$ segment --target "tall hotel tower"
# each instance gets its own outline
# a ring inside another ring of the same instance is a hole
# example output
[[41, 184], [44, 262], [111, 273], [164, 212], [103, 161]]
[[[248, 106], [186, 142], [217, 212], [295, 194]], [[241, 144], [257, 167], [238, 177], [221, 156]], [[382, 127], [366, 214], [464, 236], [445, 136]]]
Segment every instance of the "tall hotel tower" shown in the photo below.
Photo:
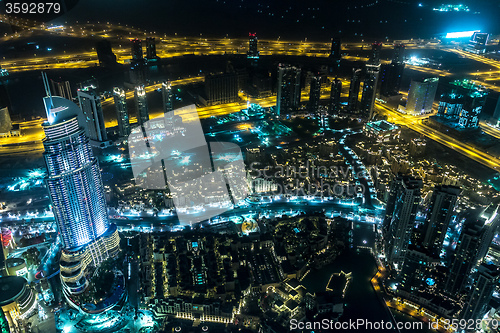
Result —
[[65, 296], [72, 306], [79, 307], [71, 299], [73, 295], [77, 295], [83, 293], [89, 285], [89, 278], [96, 267], [103, 261], [119, 252], [119, 238], [116, 225], [109, 225], [104, 193], [98, 162], [91, 149], [88, 138], [85, 134], [85, 118], [79, 107], [69, 100], [56, 96], [51, 96], [46, 75], [42, 73], [47, 95], [43, 100], [47, 115], [48, 121], [42, 125], [46, 136], [43, 143], [45, 151], [44, 158], [48, 172], [46, 181], [49, 190], [52, 207], [63, 249], [60, 261], [61, 279]]

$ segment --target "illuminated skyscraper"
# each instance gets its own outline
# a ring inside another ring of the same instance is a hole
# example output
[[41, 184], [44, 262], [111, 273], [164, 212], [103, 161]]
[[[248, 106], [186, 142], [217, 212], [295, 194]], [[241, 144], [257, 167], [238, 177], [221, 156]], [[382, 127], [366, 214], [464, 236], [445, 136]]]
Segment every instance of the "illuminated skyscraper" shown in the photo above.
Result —
[[321, 77], [319, 76], [313, 76], [310, 83], [309, 104], [309, 111], [313, 112], [317, 112], [319, 108], [319, 106], [321, 95]]
[[247, 58], [250, 59], [257, 59], [259, 58], [258, 43], [258, 39], [256, 35], [256, 33], [249, 33], [249, 49], [247, 53]]
[[43, 143], [45, 151], [43, 155], [47, 169], [47, 176], [46, 180], [52, 207], [63, 249], [60, 261], [63, 289], [66, 296], [83, 293], [88, 285], [88, 267], [97, 265], [118, 251], [119, 241], [116, 225], [109, 225], [103, 186], [98, 162], [93, 153], [84, 129], [86, 125], [85, 117], [79, 107], [70, 101], [61, 97], [51, 95], [47, 77], [43, 75], [47, 97], [43, 98], [48, 120], [43, 125], [45, 136]]
[[[155, 37], [147, 37], [146, 40], [146, 56], [148, 60], [152, 60], [157, 59], [156, 48], [156, 42]], [[141, 48], [141, 52], [142, 54], [142, 50]]]
[[340, 111], [340, 103], [342, 87], [342, 81], [336, 78], [332, 81], [329, 107], [329, 111], [330, 115], [337, 115]]
[[362, 71], [363, 70], [354, 68], [353, 71], [352, 75], [349, 89], [348, 104], [348, 110], [352, 113], [356, 113], [358, 110], [358, 100], [361, 78]]
[[371, 119], [373, 115], [373, 110], [375, 102], [379, 73], [380, 69], [380, 65], [376, 65], [366, 64], [366, 76], [364, 81], [361, 100], [359, 110], [361, 116], [366, 119]]
[[492, 264], [481, 264], [478, 268], [477, 276], [473, 286], [468, 296], [465, 306], [460, 314], [460, 319], [471, 320], [474, 322], [478, 319], [482, 319], [489, 309], [488, 306], [499, 280], [500, 272], [498, 267]]
[[445, 285], [444, 290], [451, 295], [455, 295], [463, 290], [466, 281], [470, 274], [471, 270], [476, 264], [476, 260], [477, 252], [479, 248], [483, 231], [481, 223], [476, 220], [470, 220], [465, 222], [461, 233], [452, 259], [450, 268]]
[[126, 99], [126, 95], [124, 90], [116, 86], [113, 90], [113, 95], [115, 106], [118, 125], [118, 133], [120, 137], [128, 137], [131, 131], [130, 128], [129, 116]]
[[164, 114], [168, 112], [173, 111], [173, 98], [172, 87], [170, 81], [166, 81], [162, 83], [162, 94], [163, 106]]
[[238, 93], [238, 77], [236, 73], [229, 71], [225, 73], [211, 74], [205, 75], [205, 90], [207, 101], [209, 105], [214, 105], [237, 102], [239, 98]]
[[401, 270], [401, 265], [404, 260], [412, 234], [417, 211], [421, 197], [422, 180], [407, 176], [398, 176], [391, 182], [389, 198], [387, 203], [383, 229], [384, 246], [386, 259], [389, 263], [398, 265]]
[[431, 202], [425, 223], [422, 235], [422, 244], [430, 253], [439, 258], [448, 227], [454, 214], [454, 210], [458, 200], [461, 191], [459, 187], [443, 185], [435, 186], [431, 199]]
[[107, 135], [105, 126], [103, 112], [100, 97], [96, 91], [91, 87], [86, 87], [77, 91], [78, 100], [81, 108], [85, 117], [87, 125], [87, 134], [90, 139], [96, 141], [102, 142], [107, 140]]
[[278, 117], [280, 115], [290, 114], [296, 111], [300, 104], [301, 90], [301, 70], [300, 68], [284, 64], [278, 64], [278, 80], [277, 103], [276, 109]]
[[136, 86], [134, 91], [135, 97], [135, 102], [138, 124], [140, 125], [144, 125], [149, 119], [149, 112], [148, 108], [147, 97], [144, 86], [142, 85], [140, 86]]
[[53, 91], [53, 95], [60, 96], [67, 99], [72, 100], [73, 96], [72, 95], [71, 87], [69, 81], [64, 81], [58, 82], [51, 79], [51, 83]]
[[132, 61], [139, 61], [143, 59], [143, 55], [142, 42], [140, 39], [134, 39], [132, 40], [131, 41], [131, 45]]
[[407, 114], [416, 116], [424, 114], [431, 113], [434, 101], [435, 95], [437, 90], [439, 78], [428, 78], [421, 81], [413, 80], [411, 82], [406, 106], [405, 111]]
[[492, 119], [492, 124], [500, 127], [500, 98], [499, 96], [495, 109]]

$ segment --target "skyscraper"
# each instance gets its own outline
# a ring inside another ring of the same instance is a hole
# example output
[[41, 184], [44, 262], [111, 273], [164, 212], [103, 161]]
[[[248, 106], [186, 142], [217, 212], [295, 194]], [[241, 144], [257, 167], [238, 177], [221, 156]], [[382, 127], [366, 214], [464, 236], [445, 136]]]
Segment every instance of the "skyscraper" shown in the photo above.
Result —
[[141, 86], [136, 86], [134, 91], [136, 111], [138, 123], [140, 125], [144, 125], [149, 119], [149, 112], [147, 100], [147, 96], [143, 85], [139, 85]]
[[383, 228], [384, 247], [385, 251], [386, 259], [390, 264], [394, 264], [400, 269], [405, 257], [411, 238], [417, 211], [421, 197], [422, 180], [407, 176], [398, 176], [391, 182], [389, 198], [387, 203]]
[[443, 185], [437, 185], [434, 190], [431, 198], [431, 202], [422, 233], [422, 246], [428, 250], [433, 255], [439, 258], [440, 251], [441, 251], [448, 227], [454, 214], [454, 209], [457, 203], [461, 191], [459, 187]]
[[321, 95], [321, 76], [313, 76], [310, 83], [309, 103], [308, 108], [309, 106], [309, 111], [313, 112], [317, 112], [319, 108], [319, 106]]
[[367, 64], [374, 65], [380, 65], [380, 52], [382, 48], [382, 43], [378, 42], [376, 42], [372, 44], [371, 50]]
[[143, 60], [143, 56], [142, 41], [139, 39], [134, 39], [132, 40], [131, 41], [131, 45], [132, 61], [139, 61]]
[[247, 58], [250, 59], [257, 59], [259, 58], [258, 43], [258, 39], [256, 35], [256, 33], [249, 33], [249, 48], [247, 54]]
[[[63, 248], [60, 261], [62, 282], [65, 296], [83, 293], [88, 285], [89, 272], [88, 267], [97, 265], [118, 251], [119, 241], [118, 233], [115, 225], [109, 225], [103, 186], [98, 161], [94, 156], [84, 129], [86, 124], [85, 117], [80, 109], [72, 102], [61, 97], [51, 95], [47, 77], [43, 76], [47, 97], [43, 98], [48, 120], [43, 125], [45, 136], [43, 143], [45, 151], [43, 155], [47, 169], [47, 176], [46, 180], [53, 211]], [[67, 301], [72, 302], [69, 296]]]
[[120, 137], [128, 137], [131, 131], [130, 128], [129, 116], [126, 99], [126, 95], [124, 90], [116, 86], [113, 90], [113, 94], [116, 113], [118, 125], [118, 132]]
[[331, 41], [332, 41], [331, 45], [330, 58], [331, 58], [335, 61], [340, 61], [341, 59], [341, 39], [338, 37], [333, 37]]
[[478, 268], [477, 276], [473, 286], [467, 298], [465, 306], [460, 314], [460, 319], [473, 320], [482, 319], [488, 310], [488, 306], [498, 282], [500, 274], [499, 268], [492, 264], [486, 264], [482, 263]]
[[87, 134], [90, 139], [96, 141], [102, 142], [107, 140], [107, 135], [105, 126], [103, 112], [100, 97], [93, 87], [91, 86], [78, 90], [77, 93], [79, 103], [85, 117], [87, 125]]
[[456, 247], [451, 263], [450, 269], [446, 281], [444, 289], [449, 295], [454, 295], [462, 291], [465, 283], [470, 274], [472, 267], [474, 267], [476, 263], [475, 259], [480, 245], [482, 233], [482, 225], [477, 220], [473, 219], [465, 222]]
[[278, 117], [280, 115], [290, 114], [296, 111], [300, 104], [301, 90], [301, 70], [300, 68], [284, 64], [278, 64], [278, 80], [277, 103], [276, 109]]
[[162, 83], [162, 94], [163, 106], [164, 114], [168, 112], [173, 111], [173, 98], [172, 87], [170, 81], [166, 81]]
[[421, 81], [413, 80], [411, 82], [406, 106], [405, 111], [408, 114], [416, 116], [432, 112], [433, 103], [437, 89], [439, 78], [428, 78]]
[[[148, 60], [152, 60], [157, 59], [156, 48], [156, 42], [155, 37], [147, 37], [146, 40], [146, 56]], [[142, 54], [142, 50], [141, 48], [141, 52]]]
[[405, 66], [404, 61], [404, 52], [405, 48], [404, 44], [395, 44], [392, 62], [389, 64], [385, 64], [381, 66], [380, 91], [381, 95], [388, 96], [393, 96], [398, 94], [401, 86], [401, 81], [403, 74]]
[[224, 73], [214, 74], [209, 74], [205, 76], [205, 92], [207, 99], [208, 105], [214, 105], [237, 102], [239, 98], [238, 93], [238, 78], [236, 73], [232, 72], [228, 72]]
[[352, 75], [349, 89], [348, 104], [348, 110], [352, 113], [356, 113], [358, 110], [358, 105], [359, 93], [361, 78], [362, 71], [363, 70], [354, 68], [353, 71]]
[[51, 79], [51, 83], [53, 91], [53, 95], [60, 96], [67, 99], [72, 100], [73, 98], [71, 88], [69, 81], [64, 81], [58, 82]]
[[117, 64], [116, 60], [116, 56], [113, 52], [112, 49], [111, 44], [108, 40], [104, 39], [100, 40], [96, 43], [96, 50], [100, 66], [112, 66]]
[[333, 62], [332, 67], [333, 71], [337, 71], [340, 65], [341, 55], [341, 39], [338, 37], [333, 37], [332, 39], [330, 55], [329, 56], [330, 58]]
[[398, 44], [394, 44], [394, 50], [393, 54], [392, 63], [396, 63], [400, 64], [404, 62], [405, 52], [405, 45], [401, 43], [396, 43]]
[[330, 115], [337, 115], [340, 111], [340, 103], [342, 88], [342, 81], [336, 78], [332, 82], [331, 87], [331, 91], [329, 105], [329, 111]]
[[376, 65], [366, 64], [366, 76], [364, 81], [361, 100], [360, 104], [359, 111], [362, 117], [366, 119], [370, 119], [372, 118], [376, 95], [376, 90], [378, 82], [379, 73], [380, 69], [380, 65]]

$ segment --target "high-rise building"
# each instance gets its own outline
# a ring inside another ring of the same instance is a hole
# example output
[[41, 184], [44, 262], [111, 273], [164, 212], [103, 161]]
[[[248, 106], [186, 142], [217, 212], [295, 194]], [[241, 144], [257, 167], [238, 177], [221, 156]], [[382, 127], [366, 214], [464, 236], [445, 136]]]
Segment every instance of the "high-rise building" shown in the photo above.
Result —
[[140, 85], [135, 87], [134, 92], [136, 111], [138, 123], [140, 125], [144, 125], [149, 119], [149, 112], [147, 100], [147, 97], [145, 89], [143, 85]]
[[482, 212], [481, 217], [483, 224], [483, 228], [482, 232], [480, 245], [477, 251], [475, 262], [479, 262], [485, 257], [488, 252], [488, 250], [491, 245], [494, 238], [498, 232], [500, 228], [500, 205], [496, 206], [492, 205], [486, 209]]
[[361, 79], [362, 71], [363, 70], [354, 68], [352, 74], [349, 90], [348, 103], [348, 109], [351, 113], [355, 113], [358, 111], [358, 107], [359, 93]]
[[400, 269], [405, 257], [412, 235], [417, 211], [421, 197], [422, 180], [407, 176], [398, 176], [391, 182], [390, 189], [389, 199], [387, 203], [383, 228], [384, 245], [386, 260]]
[[392, 63], [400, 63], [398, 64], [404, 63], [405, 53], [405, 45], [401, 43], [396, 43], [398, 44], [394, 44], [394, 50], [393, 54]]
[[115, 107], [118, 125], [118, 133], [120, 137], [127, 137], [131, 132], [130, 126], [128, 109], [127, 104], [125, 91], [118, 87], [113, 88], [113, 94]]
[[79, 107], [69, 100], [56, 96], [51, 96], [48, 79], [43, 76], [47, 96], [43, 100], [47, 115], [47, 120], [43, 125], [45, 136], [43, 143], [45, 151], [43, 155], [47, 169], [47, 176], [46, 181], [54, 215], [58, 228], [58, 232], [63, 248], [60, 260], [61, 278], [63, 285], [63, 291], [67, 299], [73, 306], [77, 306], [71, 299], [71, 295], [82, 294], [89, 285], [89, 268], [116, 254], [119, 249], [119, 236], [115, 225], [109, 225], [103, 186], [98, 162], [93, 153], [84, 129], [86, 125], [85, 117]]
[[131, 41], [131, 45], [132, 61], [139, 61], [143, 60], [143, 56], [142, 41], [139, 39], [134, 39], [132, 40]]
[[465, 306], [460, 314], [460, 319], [471, 320], [474, 322], [478, 319], [482, 319], [488, 310], [488, 305], [492, 297], [494, 291], [498, 283], [500, 275], [500, 271], [498, 267], [492, 264], [486, 264], [482, 263], [478, 268], [477, 276], [473, 286], [468, 296]]
[[321, 95], [321, 76], [313, 76], [311, 79], [310, 86], [309, 101], [308, 108], [309, 106], [309, 111], [313, 112], [317, 112], [319, 108], [320, 101]]
[[439, 185], [434, 188], [429, 209], [425, 222], [422, 234], [422, 246], [428, 250], [432, 255], [439, 258], [439, 255], [443, 245], [447, 230], [454, 214], [454, 210], [458, 200], [461, 191], [459, 187], [443, 185]]
[[386, 96], [391, 96], [398, 95], [400, 90], [401, 85], [401, 81], [403, 74], [405, 66], [404, 62], [404, 58], [405, 44], [394, 44], [394, 51], [392, 61], [390, 64], [385, 64], [381, 66], [380, 89], [381, 95]]
[[377, 87], [380, 68], [380, 65], [374, 65], [366, 64], [366, 76], [363, 85], [362, 95], [359, 110], [360, 113], [363, 118], [370, 119], [372, 118], [376, 95], [376, 89]]
[[481, 223], [474, 219], [472, 220], [466, 221], [462, 229], [451, 263], [450, 269], [446, 281], [444, 289], [449, 295], [455, 295], [464, 289], [465, 283], [470, 275], [471, 270], [476, 264], [476, 260], [477, 252], [479, 248], [483, 231]]
[[335, 61], [340, 61], [341, 59], [341, 39], [338, 37], [333, 37], [332, 39], [330, 55], [329, 56]]
[[166, 81], [162, 83], [162, 93], [163, 107], [164, 113], [169, 113], [167, 112], [173, 111], [173, 98], [172, 87], [170, 81]]
[[342, 81], [336, 78], [332, 81], [331, 87], [331, 91], [329, 105], [329, 111], [330, 115], [337, 115], [340, 111], [340, 104], [342, 88]]
[[475, 84], [474, 82], [467, 79], [457, 80], [450, 83], [449, 91], [442, 95], [439, 105], [438, 112], [438, 116], [454, 120], [458, 119], [458, 126], [471, 129], [477, 128], [479, 124], [479, 117], [485, 104], [488, 93], [485, 87]]
[[430, 276], [433, 269], [441, 260], [429, 255], [425, 250], [409, 249], [406, 253], [402, 268], [398, 276], [399, 288], [408, 291], [418, 290], [425, 285], [426, 279]]
[[238, 91], [238, 78], [236, 73], [232, 72], [225, 72], [227, 73], [213, 74], [209, 74], [205, 76], [205, 92], [207, 99], [208, 105], [214, 105], [237, 102], [239, 100]]
[[100, 66], [112, 66], [117, 64], [116, 57], [112, 50], [111, 44], [108, 40], [104, 39], [100, 40], [96, 43], [96, 50]]
[[51, 79], [51, 82], [53, 95], [62, 97], [66, 99], [72, 100], [73, 98], [71, 88], [69, 81], [64, 81], [58, 82]]
[[380, 65], [380, 52], [382, 48], [382, 43], [378, 42], [376, 42], [372, 44], [368, 62], [367, 63], [371, 65]]
[[249, 33], [249, 48], [247, 54], [247, 58], [250, 59], [257, 59], [259, 58], [258, 43], [258, 39], [256, 35], [256, 33]]
[[278, 64], [278, 80], [277, 103], [276, 109], [278, 117], [280, 115], [290, 114], [296, 111], [300, 104], [301, 90], [301, 70], [300, 68], [284, 64]]
[[414, 80], [411, 81], [405, 112], [405, 113], [416, 116], [424, 114], [431, 113], [435, 96], [437, 89], [439, 78], [428, 78], [420, 81]]
[[77, 94], [80, 106], [86, 119], [87, 127], [87, 134], [90, 139], [96, 141], [102, 142], [107, 140], [107, 135], [105, 126], [103, 112], [100, 97], [93, 87], [89, 86], [78, 90]]
[[[146, 56], [148, 60], [152, 60], [157, 59], [156, 48], [156, 42], [155, 37], [147, 37], [146, 40]], [[141, 48], [141, 52], [142, 54], [142, 50]]]

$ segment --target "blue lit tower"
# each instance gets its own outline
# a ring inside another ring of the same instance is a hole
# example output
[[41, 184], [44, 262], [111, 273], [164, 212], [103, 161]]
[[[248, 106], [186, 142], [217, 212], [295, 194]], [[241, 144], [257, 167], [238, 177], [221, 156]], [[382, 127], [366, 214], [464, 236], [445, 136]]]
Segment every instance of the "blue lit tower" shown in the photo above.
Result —
[[432, 196], [428, 214], [427, 215], [422, 233], [422, 245], [433, 255], [438, 258], [440, 254], [446, 234], [448, 228], [454, 214], [454, 210], [458, 200], [461, 190], [459, 187], [444, 185], [439, 185], [435, 187]]
[[124, 90], [116, 86], [113, 90], [113, 95], [116, 112], [117, 116], [118, 128], [118, 132], [119, 136], [123, 137], [127, 137], [131, 132], [130, 127], [129, 116], [127, 104], [126, 99], [126, 95]]
[[43, 143], [45, 151], [44, 158], [48, 173], [46, 181], [59, 234], [63, 249], [60, 261], [61, 277], [64, 292], [66, 296], [83, 293], [88, 285], [88, 268], [97, 265], [118, 251], [119, 241], [116, 225], [109, 225], [103, 186], [98, 162], [92, 151], [88, 138], [85, 134], [85, 117], [77, 105], [66, 99], [56, 96], [51, 96], [46, 75], [42, 74], [47, 95], [43, 100], [48, 120], [43, 125], [45, 136]]
[[386, 207], [386, 211], [383, 226], [384, 247], [386, 258], [389, 264], [394, 264], [397, 268], [401, 269], [411, 238], [417, 211], [421, 197], [422, 180], [407, 176], [397, 176], [392, 182], [390, 188], [390, 195]]
[[144, 85], [139, 85], [141, 86], [136, 86], [134, 91], [135, 97], [135, 102], [137, 114], [137, 118], [138, 122], [140, 125], [144, 125], [149, 119], [149, 113], [147, 101], [147, 96], [145, 90]]

